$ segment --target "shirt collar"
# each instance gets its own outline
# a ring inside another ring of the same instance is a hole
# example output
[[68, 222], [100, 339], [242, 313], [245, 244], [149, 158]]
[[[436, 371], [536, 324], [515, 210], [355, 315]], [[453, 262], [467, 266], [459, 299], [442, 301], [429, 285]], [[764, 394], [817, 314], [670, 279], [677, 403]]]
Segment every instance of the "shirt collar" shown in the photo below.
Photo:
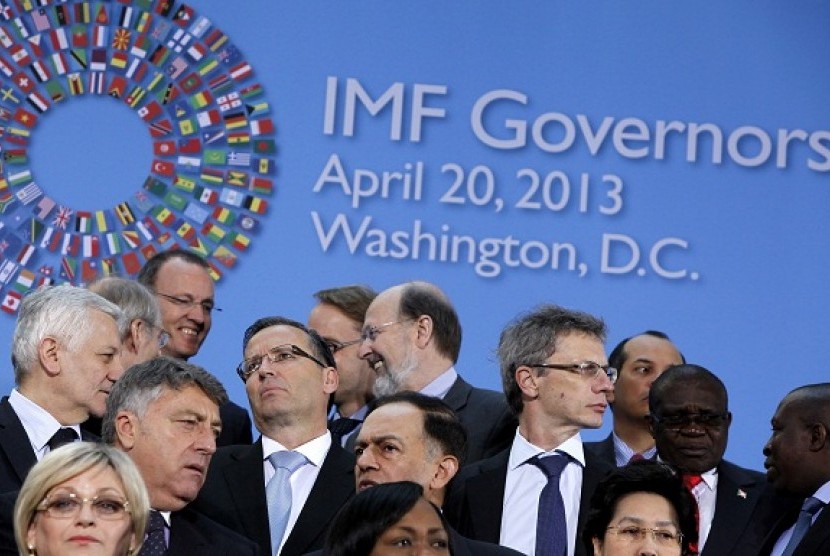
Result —
[[[293, 449], [293, 451], [299, 452], [307, 458], [309, 462], [320, 468], [332, 444], [332, 439], [328, 430], [324, 434], [305, 443]], [[263, 455], [263, 460], [267, 460], [272, 453], [280, 451], [285, 451], [288, 449], [275, 440], [265, 436], [262, 437]]]
[[[18, 389], [13, 389], [9, 397], [9, 402], [20, 420], [35, 451], [43, 450], [51, 438], [62, 426], [49, 412], [20, 393]], [[80, 439], [80, 428], [78, 424], [68, 427], [75, 430]]]
[[449, 368], [419, 391], [422, 394], [443, 399], [459, 376], [453, 366]]
[[551, 450], [547, 451], [533, 444], [523, 437], [518, 429], [511, 449], [508, 464], [508, 469], [513, 470], [525, 463], [533, 457], [543, 454], [550, 455], [556, 452], [562, 452], [568, 455], [583, 467], [585, 466], [584, 452], [580, 434], [578, 432], [558, 446]]
[[[619, 462], [621, 461], [627, 463], [636, 452], [631, 448], [618, 436], [612, 432], [612, 437], [616, 460]], [[644, 459], [652, 459], [656, 453], [656, 446], [641, 453]]]

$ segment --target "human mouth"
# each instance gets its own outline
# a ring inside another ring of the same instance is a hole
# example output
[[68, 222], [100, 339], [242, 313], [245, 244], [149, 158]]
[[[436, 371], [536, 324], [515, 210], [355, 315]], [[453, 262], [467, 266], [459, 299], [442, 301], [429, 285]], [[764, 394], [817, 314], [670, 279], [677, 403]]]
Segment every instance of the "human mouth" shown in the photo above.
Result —
[[377, 485], [377, 484], [379, 484], [374, 481], [368, 480], [361, 480], [358, 484], [358, 491], [362, 491]]
[[75, 543], [84, 545], [92, 543], [96, 543], [99, 542], [97, 538], [91, 536], [85, 535], [78, 535], [70, 537], [69, 541]]

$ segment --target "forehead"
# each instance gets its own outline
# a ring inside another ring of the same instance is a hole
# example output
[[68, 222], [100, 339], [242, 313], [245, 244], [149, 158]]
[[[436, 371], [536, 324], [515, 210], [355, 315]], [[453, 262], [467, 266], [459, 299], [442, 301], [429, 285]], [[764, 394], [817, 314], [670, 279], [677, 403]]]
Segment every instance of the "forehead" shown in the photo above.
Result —
[[196, 299], [203, 299], [213, 297], [214, 293], [214, 284], [206, 269], [198, 265], [177, 258], [173, 258], [165, 262], [159, 269], [156, 277], [155, 288], [162, 293], [173, 295], [190, 295]]
[[307, 351], [310, 349], [308, 335], [303, 331], [293, 326], [285, 325], [276, 325], [262, 329], [253, 336], [248, 343], [245, 349], [245, 356], [249, 355], [263, 353], [269, 349], [278, 345], [287, 344], [293, 344]]
[[120, 345], [120, 339], [118, 333], [118, 328], [115, 319], [106, 313], [95, 309], [88, 311], [88, 316], [90, 328], [96, 332], [88, 335], [86, 339], [86, 345], [95, 346], [114, 342]]
[[575, 332], [570, 332], [559, 337], [556, 342], [556, 346], [553, 358], [564, 359], [571, 359], [575, 361], [589, 360], [599, 363], [604, 363], [605, 359], [603, 342], [595, 336], [583, 333]]
[[669, 340], [649, 335], [640, 335], [629, 340], [625, 345], [626, 361], [643, 357], [651, 359], [661, 357], [675, 359], [678, 363], [681, 361], [680, 354], [675, 345]]
[[322, 336], [342, 340], [338, 336], [346, 332], [354, 333], [359, 332], [362, 322], [358, 322], [351, 319], [343, 312], [333, 305], [326, 303], [321, 303], [314, 307], [309, 315], [308, 325], [317, 331]]
[[88, 491], [93, 491], [108, 488], [119, 490], [123, 490], [123, 486], [120, 479], [111, 466], [107, 465], [96, 465], [76, 475], [65, 481], [54, 486], [53, 488], [69, 488], [85, 494]]
[[360, 433], [360, 437], [368, 441], [374, 436], [384, 436], [388, 434], [393, 434], [397, 437], [406, 439], [423, 438], [423, 414], [418, 408], [407, 403], [392, 403], [382, 406], [371, 412], [365, 420]]
[[722, 389], [711, 380], [693, 378], [689, 379], [677, 378], [665, 385], [658, 394], [657, 402], [664, 410], [691, 407], [702, 409], [709, 409], [714, 412], [721, 412], [726, 410], [726, 398]]
[[149, 406], [147, 412], [148, 415], [167, 415], [171, 413], [189, 411], [200, 412], [206, 410], [211, 413], [216, 413], [218, 416], [218, 405], [212, 401], [200, 387], [193, 385], [177, 390], [165, 386], [160, 397], [153, 401]]
[[367, 324], [377, 325], [394, 320], [399, 315], [400, 301], [402, 291], [400, 287], [395, 287], [387, 290], [378, 295], [372, 302], [369, 307], [366, 314], [365, 320]]

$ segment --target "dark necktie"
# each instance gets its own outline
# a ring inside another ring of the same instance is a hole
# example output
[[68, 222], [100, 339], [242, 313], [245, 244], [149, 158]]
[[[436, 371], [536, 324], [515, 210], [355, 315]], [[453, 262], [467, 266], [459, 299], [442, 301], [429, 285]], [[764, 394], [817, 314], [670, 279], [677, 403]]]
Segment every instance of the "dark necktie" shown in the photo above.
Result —
[[138, 556], [164, 556], [167, 550], [165, 536], [165, 529], [166, 525], [163, 517], [159, 511], [151, 509], [145, 539]]
[[806, 535], [812, 523], [813, 516], [825, 505], [822, 501], [813, 497], [808, 497], [803, 504], [796, 522], [790, 540], [781, 556], [791, 556]]
[[[685, 487], [693, 497], [695, 501], [695, 520], [697, 533], [700, 534], [700, 517], [699, 506], [694, 491], [697, 486], [703, 481], [701, 475], [697, 474], [684, 474], [682, 477], [683, 484]], [[691, 543], [690, 548], [693, 555], [698, 553], [699, 540], [698, 543]]]
[[642, 454], [638, 453], [634, 453], [629, 460], [628, 463], [631, 463], [645, 460], [645, 458]]
[[540, 556], [562, 556], [566, 554], [567, 546], [567, 529], [564, 503], [559, 486], [561, 473], [570, 461], [568, 456], [560, 453], [551, 456], [531, 458], [528, 462], [540, 468], [547, 478], [547, 483], [542, 490], [539, 500], [536, 530], [536, 548], [535, 555]]
[[66, 427], [62, 427], [48, 440], [47, 444], [52, 451], [68, 443], [75, 442], [78, 438], [78, 434], [74, 429]]
[[328, 428], [331, 432], [335, 442], [341, 443], [342, 438], [352, 432], [361, 422], [360, 420], [348, 418], [338, 418], [328, 422]]

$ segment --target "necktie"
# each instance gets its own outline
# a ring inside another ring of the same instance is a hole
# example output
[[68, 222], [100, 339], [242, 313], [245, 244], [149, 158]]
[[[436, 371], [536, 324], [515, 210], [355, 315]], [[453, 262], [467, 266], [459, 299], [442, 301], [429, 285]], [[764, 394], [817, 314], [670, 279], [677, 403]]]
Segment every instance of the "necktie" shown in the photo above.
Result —
[[159, 511], [151, 509], [147, 526], [146, 537], [139, 553], [139, 556], [164, 556], [166, 553], [165, 529], [166, 525], [163, 517]]
[[629, 460], [628, 463], [631, 463], [645, 460], [645, 458], [642, 454], [638, 453], [634, 453]]
[[547, 483], [542, 490], [539, 501], [536, 531], [536, 548], [535, 555], [540, 556], [562, 556], [566, 554], [567, 544], [567, 531], [564, 502], [559, 487], [561, 473], [569, 462], [569, 457], [561, 452], [551, 456], [531, 458], [528, 462], [540, 468], [547, 478]]
[[268, 458], [275, 470], [275, 474], [266, 485], [266, 496], [272, 552], [276, 554], [284, 535], [291, 511], [292, 499], [292, 490], [290, 482], [291, 475], [298, 469], [307, 462], [306, 457], [298, 452], [290, 451], [279, 451], [271, 454]]
[[822, 501], [813, 497], [808, 497], [803, 504], [796, 522], [790, 539], [781, 556], [791, 556], [805, 536], [812, 523], [812, 519], [816, 512], [825, 505]]
[[342, 438], [352, 432], [361, 422], [360, 420], [348, 418], [338, 418], [328, 422], [328, 428], [331, 432], [334, 439], [337, 443], [342, 444]]
[[[697, 474], [684, 474], [682, 477], [683, 484], [693, 497], [695, 501], [695, 514], [696, 530], [699, 536], [700, 531], [699, 514], [699, 508], [697, 504], [697, 498], [694, 492], [695, 488], [703, 481], [701, 475]], [[690, 549], [693, 554], [698, 554], [698, 543], [690, 543]]]
[[48, 440], [47, 444], [52, 451], [63, 445], [74, 442], [78, 439], [78, 434], [74, 429], [67, 427], [62, 427]]

